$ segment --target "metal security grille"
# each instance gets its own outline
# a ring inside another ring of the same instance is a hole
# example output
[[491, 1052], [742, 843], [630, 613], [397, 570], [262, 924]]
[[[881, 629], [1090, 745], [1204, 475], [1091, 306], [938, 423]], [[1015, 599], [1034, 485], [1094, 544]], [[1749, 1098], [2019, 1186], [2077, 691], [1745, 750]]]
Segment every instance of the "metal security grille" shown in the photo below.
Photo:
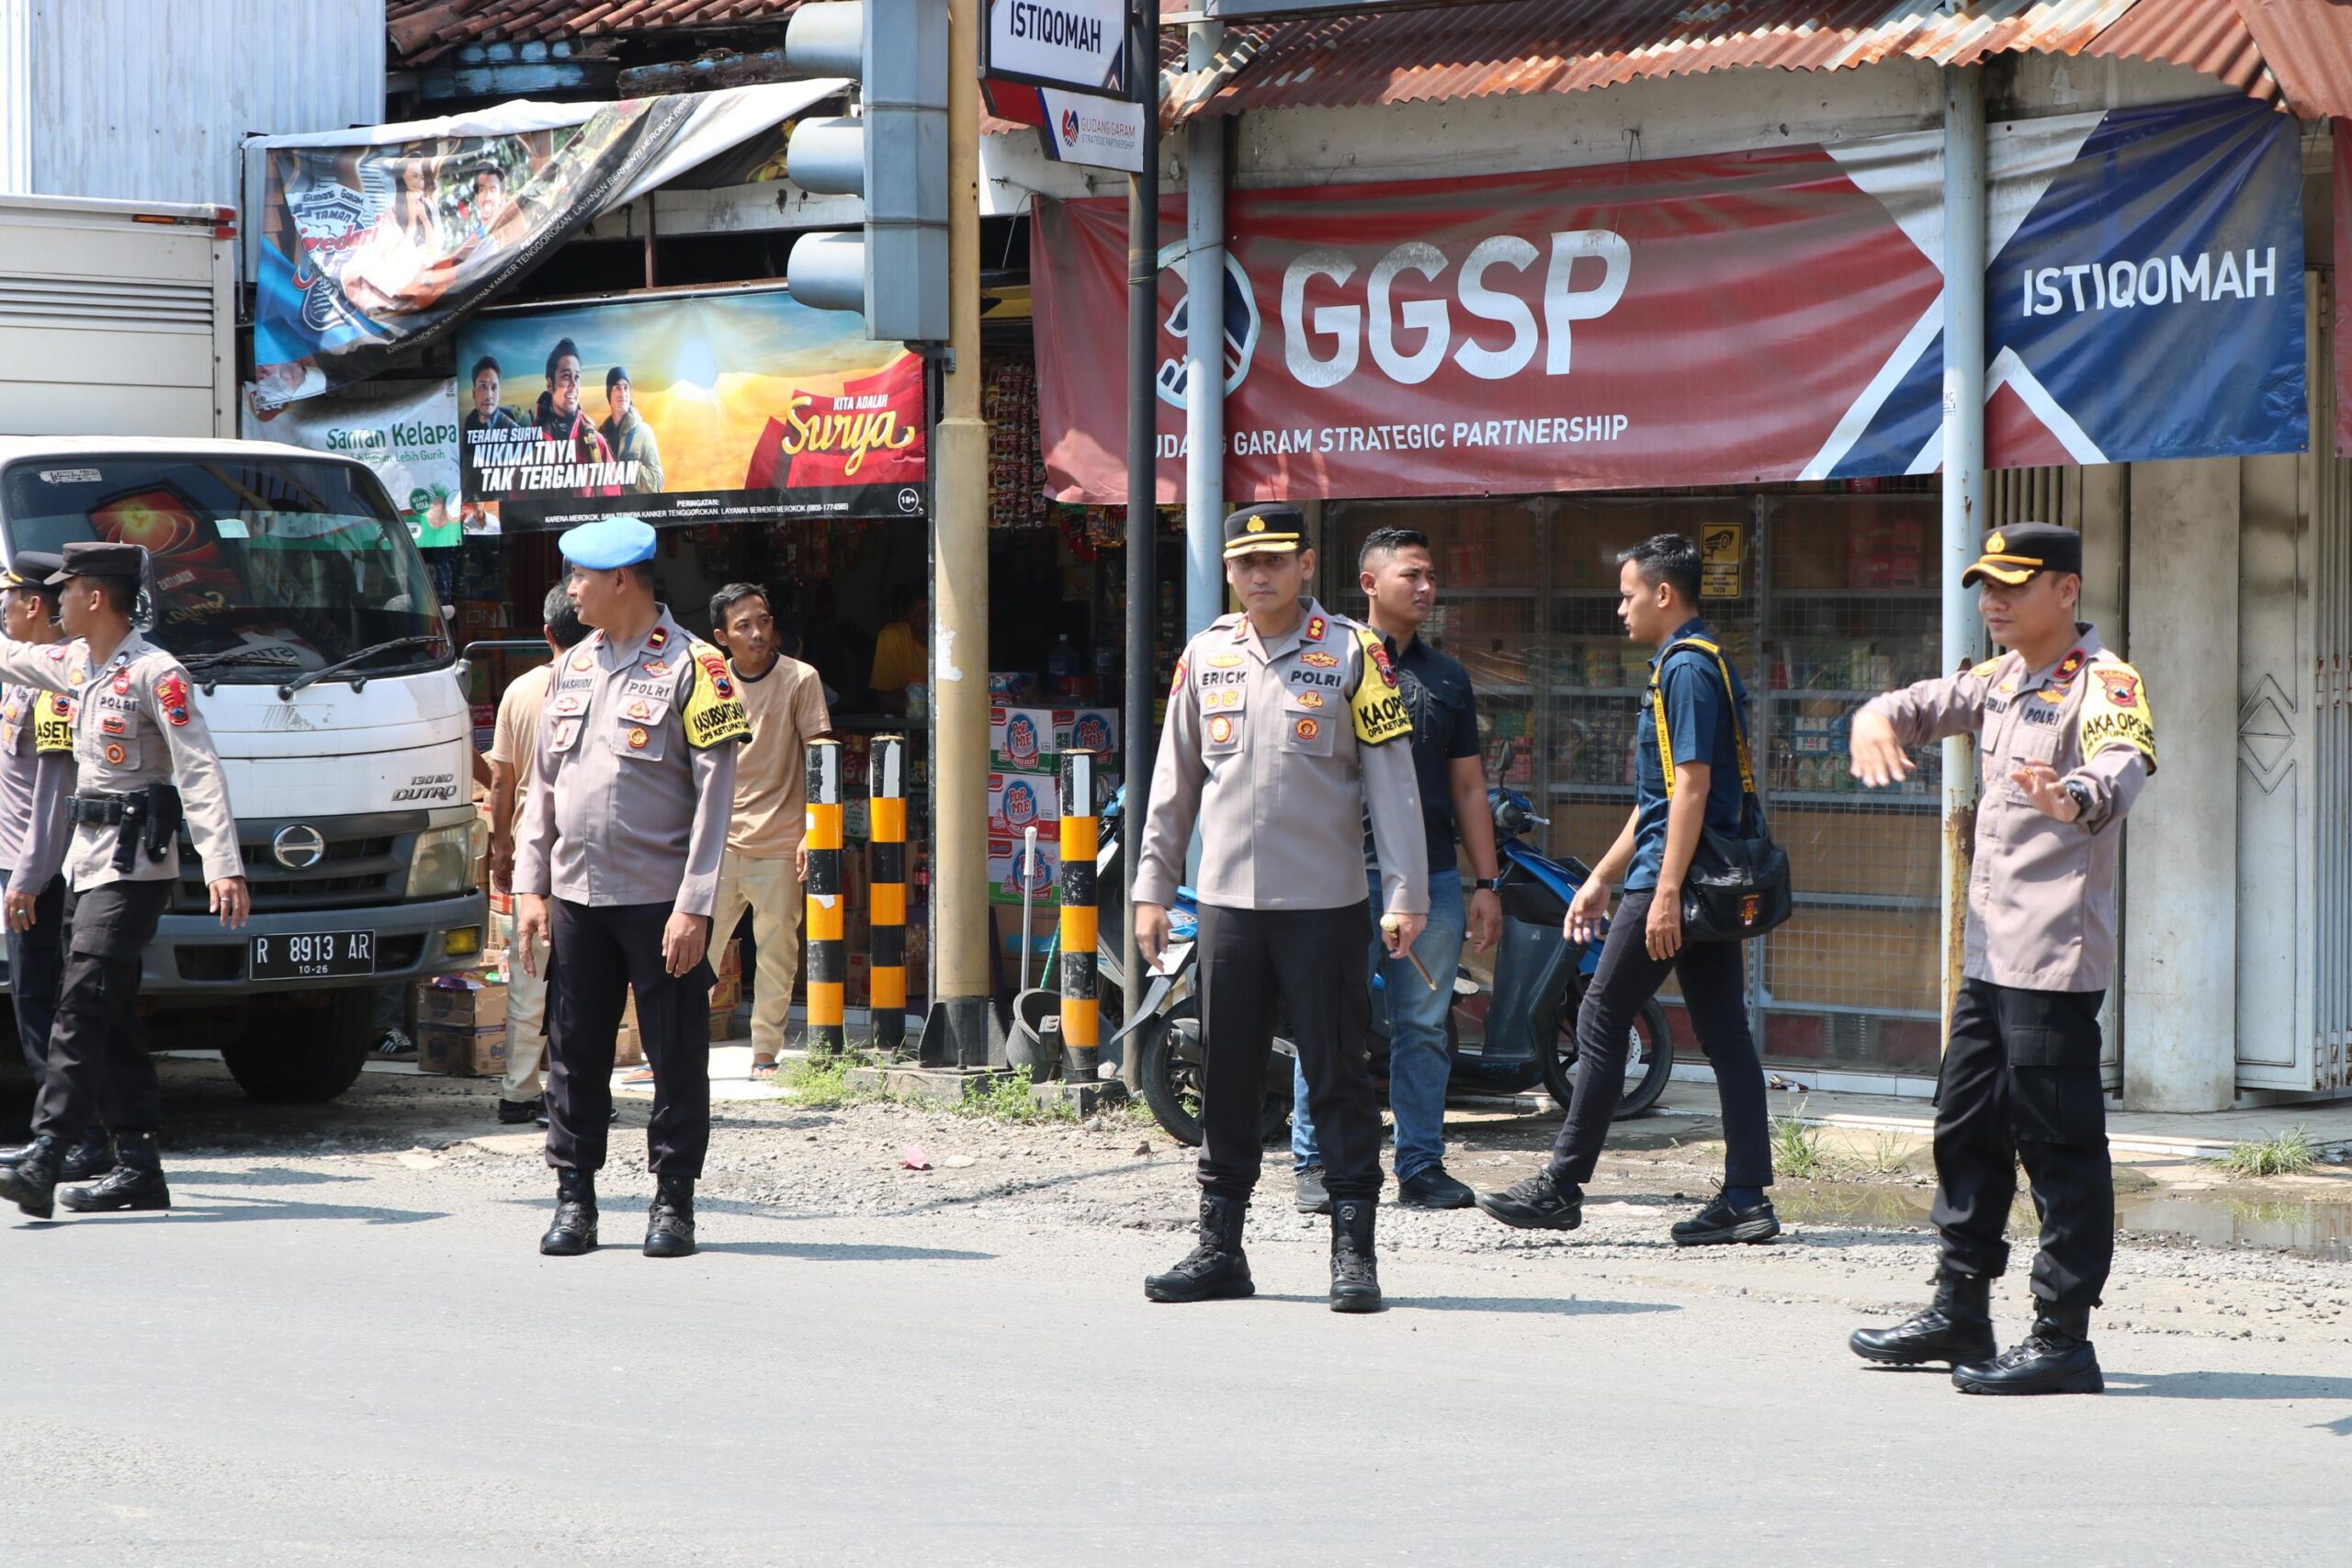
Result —
[[[2311, 1088], [2326, 1090], [2352, 1087], [2352, 964], [2345, 961], [2352, 950], [2352, 461], [2331, 454], [2336, 417], [2331, 310], [2323, 313], [2318, 332], [2314, 399], [2312, 627], [2313, 721], [2309, 758], [2314, 784], [2308, 825], [2313, 847], [2312, 961], [2301, 966], [2312, 993], [2310, 1013]], [[2325, 304], [2340, 310], [2340, 302], [2330, 296]]]

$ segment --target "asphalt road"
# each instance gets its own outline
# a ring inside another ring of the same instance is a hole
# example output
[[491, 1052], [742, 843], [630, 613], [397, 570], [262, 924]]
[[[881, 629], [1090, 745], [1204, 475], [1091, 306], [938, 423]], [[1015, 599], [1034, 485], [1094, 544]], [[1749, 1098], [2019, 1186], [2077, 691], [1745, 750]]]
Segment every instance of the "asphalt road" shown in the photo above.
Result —
[[[1256, 1301], [1178, 1308], [1145, 1303], [1138, 1277], [1181, 1253], [1170, 1232], [1076, 1227], [980, 1204], [913, 1201], [882, 1215], [727, 1201], [705, 1205], [702, 1256], [675, 1263], [640, 1258], [642, 1174], [608, 1184], [605, 1250], [577, 1261], [537, 1258], [543, 1184], [410, 1154], [186, 1156], [172, 1214], [0, 1225], [0, 1559], [40, 1564], [523, 1563], [1066, 1564], [2007, 1563], [2340, 1563], [2352, 1517], [2352, 1366], [2340, 1348], [2120, 1331], [2102, 1334], [2108, 1396], [2006, 1402], [1957, 1395], [1943, 1376], [1865, 1370], [1841, 1348], [1855, 1303], [1740, 1285], [1736, 1270], [1636, 1260], [1589, 1274], [1576, 1251], [1467, 1257], [1412, 1249], [1383, 1257], [1394, 1311], [1341, 1319], [1323, 1306], [1323, 1260], [1305, 1226], [1252, 1221]], [[1873, 1288], [1890, 1303], [1919, 1287], [1889, 1280]], [[1170, 1219], [1187, 1201], [1171, 1171]]]

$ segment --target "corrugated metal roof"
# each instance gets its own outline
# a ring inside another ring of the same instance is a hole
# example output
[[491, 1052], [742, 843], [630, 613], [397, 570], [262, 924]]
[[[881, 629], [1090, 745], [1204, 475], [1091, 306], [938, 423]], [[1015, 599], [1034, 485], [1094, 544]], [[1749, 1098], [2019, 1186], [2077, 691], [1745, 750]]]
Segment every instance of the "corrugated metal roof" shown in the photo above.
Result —
[[394, 57], [406, 65], [425, 64], [457, 49], [478, 43], [565, 40], [687, 28], [702, 29], [781, 21], [789, 16], [800, 0], [390, 0], [384, 19]]
[[1585, 90], [1632, 81], [1745, 67], [1832, 71], [1897, 57], [1962, 65], [2007, 52], [2077, 53], [2164, 61], [2195, 69], [2307, 117], [2352, 112], [2352, 5], [2340, 0], [1987, 0], [1950, 15], [1932, 0], [1701, 0], [1662, 6], [1654, 0], [1496, 0], [1430, 9], [1260, 24], [1236, 29], [1210, 69], [1175, 77], [1167, 99], [1168, 120], [1276, 107], [1330, 107]]

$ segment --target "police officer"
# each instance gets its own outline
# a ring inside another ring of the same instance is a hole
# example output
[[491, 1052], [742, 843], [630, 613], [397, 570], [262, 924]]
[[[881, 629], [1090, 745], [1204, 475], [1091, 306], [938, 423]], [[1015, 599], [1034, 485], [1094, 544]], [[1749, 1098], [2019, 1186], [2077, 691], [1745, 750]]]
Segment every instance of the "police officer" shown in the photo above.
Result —
[[1261, 1117], [1275, 1009], [1286, 1012], [1325, 1158], [1332, 1211], [1330, 1306], [1340, 1312], [1381, 1310], [1374, 1243], [1381, 1125], [1368, 1072], [1369, 970], [1363, 827], [1368, 811], [1385, 891], [1384, 941], [1391, 957], [1407, 953], [1427, 921], [1426, 846], [1410, 746], [1412, 726], [1384, 647], [1369, 627], [1329, 613], [1306, 593], [1315, 563], [1300, 513], [1283, 505], [1238, 511], [1224, 523], [1226, 578], [1247, 613], [1221, 618], [1191, 641], [1176, 666], [1133, 888], [1139, 950], [1157, 964], [1195, 820], [1201, 830], [1199, 979], [1205, 1052], [1198, 1247], [1170, 1270], [1146, 1280], [1150, 1300], [1182, 1303], [1254, 1293], [1241, 1239], [1248, 1204], [1261, 1172]]
[[517, 951], [533, 965], [538, 942], [550, 941], [547, 1161], [558, 1171], [558, 1208], [539, 1248], [548, 1255], [577, 1256], [598, 1243], [594, 1174], [605, 1164], [617, 1026], [631, 990], [657, 1079], [648, 1160], [658, 1181], [643, 1251], [650, 1257], [684, 1257], [695, 1252], [693, 1193], [709, 1143], [708, 1032], [709, 930], [733, 798], [736, 750], [751, 728], [720, 652], [689, 637], [653, 593], [654, 529], [623, 516], [572, 528], [560, 536], [570, 593], [582, 621], [597, 631], [560, 660], [541, 719], [533, 779], [516, 836]]
[[[64, 817], [74, 772], [70, 701], [62, 694], [12, 682], [0, 687], [0, 886], [6, 886], [5, 911], [10, 994], [21, 1048], [37, 1083], [44, 1074], [62, 970], [64, 889], [62, 870], [71, 829]], [[0, 632], [18, 642], [51, 645], [62, 637], [54, 618], [59, 590], [46, 581], [62, 568], [62, 557], [27, 550], [0, 573]], [[78, 1183], [104, 1175], [113, 1166], [112, 1144], [103, 1125], [93, 1122], [62, 1164], [60, 1179]], [[17, 1165], [31, 1148], [0, 1150], [0, 1166]]]
[[[1980, 608], [1992, 641], [2007, 651], [1958, 676], [1924, 682], [1872, 700], [1852, 720], [1852, 773], [1869, 786], [1891, 784], [1913, 771], [1905, 748], [1957, 735], [1975, 736], [1982, 766], [1962, 976], [1939, 1077], [1934, 1137], [1941, 1253], [1934, 1303], [1897, 1327], [1855, 1332], [1849, 1345], [1863, 1359], [1899, 1366], [1947, 1360], [1961, 1391], [1982, 1393], [2100, 1393], [2104, 1383], [2087, 1325], [2112, 1264], [2114, 1208], [2101, 1080], [2098, 1013], [2116, 964], [2115, 884], [2122, 821], [2157, 763], [2148, 695], [2137, 671], [2105, 649], [2096, 629], [2075, 619], [2081, 587], [2081, 538], [2064, 527], [2023, 522], [1992, 535], [1962, 585], [1982, 584]], [[2042, 1223], [2031, 1284], [2037, 1316], [2024, 1342], [1999, 1355], [1989, 1314], [1989, 1284], [2008, 1260], [2004, 1233], [2021, 1158]]]
[[158, 1080], [134, 1018], [144, 951], [179, 879], [177, 831], [183, 814], [209, 885], [210, 907], [225, 927], [243, 926], [250, 902], [222, 770], [180, 661], [134, 631], [132, 616], [147, 552], [134, 545], [79, 541], [64, 547], [61, 570], [47, 581], [60, 588], [58, 616], [71, 642], [46, 645], [0, 640], [0, 678], [70, 696], [76, 780], [67, 811], [74, 831], [64, 866], [73, 898], [61, 994], [28, 1150], [19, 1164], [0, 1171], [0, 1194], [37, 1218], [51, 1214], [64, 1156], [96, 1118], [114, 1132], [117, 1158], [104, 1180], [63, 1192], [65, 1206], [78, 1211], [164, 1209], [171, 1202], [154, 1140], [161, 1110]]

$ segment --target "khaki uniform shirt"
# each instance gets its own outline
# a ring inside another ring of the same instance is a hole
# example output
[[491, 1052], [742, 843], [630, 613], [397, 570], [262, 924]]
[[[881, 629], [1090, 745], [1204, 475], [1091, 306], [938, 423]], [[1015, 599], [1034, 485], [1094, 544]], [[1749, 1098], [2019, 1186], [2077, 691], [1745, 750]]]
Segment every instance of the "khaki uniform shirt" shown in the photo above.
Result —
[[1187, 845], [1197, 817], [1202, 846], [1197, 895], [1207, 905], [1260, 909], [1328, 909], [1359, 904], [1364, 897], [1363, 823], [1368, 813], [1387, 912], [1427, 913], [1427, 854], [1411, 748], [1412, 725], [1384, 649], [1369, 629], [1307, 601], [1300, 625], [1269, 645], [1243, 615], [1225, 616], [1191, 641], [1178, 664], [1151, 787], [1133, 896], [1136, 902], [1171, 905], [1182, 874]]
[[557, 668], [541, 721], [532, 784], [516, 839], [514, 890], [594, 906], [665, 904], [680, 913], [711, 916], [732, 804], [737, 746], [751, 734], [744, 710], [719, 651], [690, 637], [664, 608], [642, 641], [624, 649], [600, 631], [566, 655]]
[[494, 764], [504, 763], [514, 773], [512, 821], [505, 825], [510, 831], [518, 829], [526, 804], [537, 756], [541, 719], [554, 674], [552, 666], [537, 666], [515, 678], [502, 695], [494, 721], [492, 743], [485, 760]]
[[[160, 783], [177, 784], [187, 829], [201, 860], [207, 882], [241, 877], [244, 873], [223, 773], [203, 717], [194, 705], [187, 672], [176, 659], [133, 631], [103, 666], [94, 667], [86, 642], [79, 640], [45, 645], [0, 640], [0, 678], [72, 697], [76, 794], [125, 795]], [[180, 874], [176, 839], [160, 861], [137, 853], [128, 873], [116, 871], [112, 862], [120, 831], [117, 824], [76, 824], [64, 869], [76, 893], [120, 880], [168, 881]]]
[[[2070, 652], [2051, 667], [2028, 671], [2020, 655], [2009, 652], [1954, 677], [1927, 681], [1875, 699], [1865, 708], [1885, 716], [1906, 746], [1972, 733], [1976, 737], [1980, 773], [1964, 976], [2012, 987], [2067, 992], [2104, 991], [2114, 982], [2117, 927], [2115, 892], [2121, 823], [2156, 764], [2154, 732], [2145, 685], [2132, 667], [2105, 651], [2095, 628], [2084, 626]], [[2088, 793], [2090, 806], [2074, 824], [2061, 823], [2039, 811], [2009, 774], [2032, 761], [2045, 763]]]
[[756, 681], [731, 671], [752, 726], [752, 739], [742, 747], [737, 761], [734, 809], [728, 847], [739, 855], [756, 860], [793, 860], [805, 836], [806, 744], [832, 728], [820, 675], [811, 665], [780, 655]]
[[71, 701], [62, 694], [11, 683], [0, 688], [0, 870], [8, 874], [9, 886], [36, 895], [61, 872], [70, 834], [64, 813], [74, 773]]

